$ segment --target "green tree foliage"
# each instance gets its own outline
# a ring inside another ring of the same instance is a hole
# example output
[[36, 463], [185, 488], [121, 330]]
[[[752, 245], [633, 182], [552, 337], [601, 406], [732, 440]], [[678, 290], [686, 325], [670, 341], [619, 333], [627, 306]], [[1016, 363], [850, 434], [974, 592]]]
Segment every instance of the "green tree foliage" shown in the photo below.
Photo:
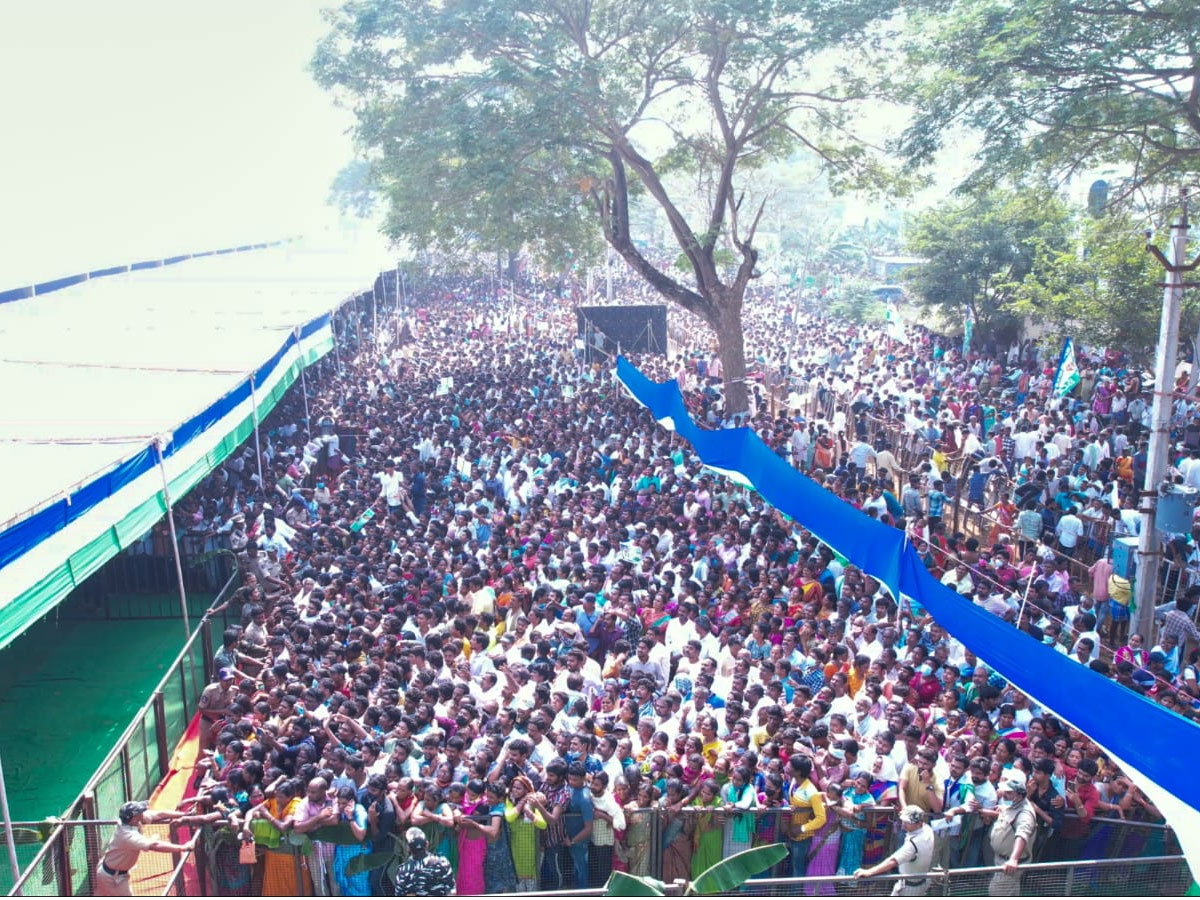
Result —
[[860, 223], [842, 228], [828, 248], [822, 261], [830, 268], [853, 271], [865, 275], [870, 271], [871, 261], [874, 257], [895, 253], [899, 245], [898, 223], [877, 219], [867, 219]]
[[917, 112], [902, 144], [909, 159], [926, 161], [965, 125], [983, 135], [982, 163], [972, 179], [977, 186], [993, 185], [1007, 174], [1045, 165], [1065, 174], [1100, 163], [1120, 163], [1130, 175], [1109, 200], [1114, 205], [1131, 196], [1138, 187], [1159, 183], [1178, 184], [1180, 174], [1200, 172], [1200, 5], [1191, 0], [940, 0], [911, 17], [907, 57], [913, 78], [902, 88]]
[[[870, 95], [865, 75], [876, 71], [861, 58], [879, 48], [896, 0], [483, 0], [350, 0], [331, 16], [332, 31], [317, 49], [312, 65], [319, 82], [334, 90], [357, 114], [357, 135], [388, 205], [387, 232], [417, 245], [473, 243], [494, 249], [525, 246], [544, 261], [559, 262], [594, 250], [600, 235], [662, 296], [706, 320], [718, 335], [730, 409], [745, 409], [742, 305], [746, 285], [756, 274], [755, 234], [764, 212], [762, 203], [747, 201], [748, 172], [803, 148], [824, 160], [834, 183], [877, 183], [886, 175], [866, 147], [849, 133], [856, 104]], [[640, 194], [653, 200], [665, 215], [671, 236], [688, 261], [686, 278], [657, 267], [639, 249], [630, 228], [630, 200]], [[703, 184], [703, 215], [684, 215], [685, 202], [667, 187], [670, 173], [699, 172], [692, 184]], [[736, 255], [731, 275], [717, 259], [722, 247]]]
[[[1162, 296], [1163, 269], [1145, 249], [1145, 239], [1136, 221], [1124, 214], [1095, 219], [1079, 215], [1078, 240], [1065, 248], [1046, 246], [1037, 249], [1034, 265], [1035, 277], [1027, 278], [1014, 293], [1016, 310], [1050, 326], [1056, 342], [1068, 335], [1092, 345], [1120, 347], [1145, 365], [1152, 363], [1159, 330]], [[1193, 292], [1185, 292], [1180, 335], [1187, 339], [1196, 333], [1198, 302]]]
[[831, 316], [859, 324], [882, 324], [886, 317], [886, 304], [875, 294], [871, 290], [871, 282], [863, 279], [855, 279], [843, 283], [837, 295], [826, 307], [825, 312]]
[[1017, 333], [1019, 311], [1015, 306], [1018, 290], [1034, 270], [1039, 254], [1069, 249], [1070, 211], [1060, 198], [1047, 188], [990, 191], [974, 197], [950, 200], [917, 217], [908, 239], [909, 251], [929, 261], [906, 272], [906, 278], [922, 304], [937, 309], [948, 324], [964, 321], [964, 306], [969, 307], [974, 318], [976, 340], [1012, 338]]
[[377, 200], [372, 184], [370, 172], [370, 163], [364, 159], [356, 159], [345, 165], [336, 176], [330, 187], [329, 203], [336, 206], [343, 215], [351, 214], [358, 218], [367, 218], [373, 213]]

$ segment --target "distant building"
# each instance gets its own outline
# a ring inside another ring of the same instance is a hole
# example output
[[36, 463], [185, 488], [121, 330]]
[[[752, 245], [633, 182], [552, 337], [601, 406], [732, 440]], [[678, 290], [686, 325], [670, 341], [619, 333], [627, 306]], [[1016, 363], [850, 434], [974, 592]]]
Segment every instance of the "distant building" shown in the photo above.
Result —
[[914, 256], [873, 256], [870, 260], [870, 270], [872, 275], [889, 283], [893, 282], [907, 269], [927, 263], [927, 259]]
[[905, 293], [903, 286], [892, 284], [883, 284], [871, 288], [871, 292], [881, 301], [885, 302], [898, 302], [904, 299]]

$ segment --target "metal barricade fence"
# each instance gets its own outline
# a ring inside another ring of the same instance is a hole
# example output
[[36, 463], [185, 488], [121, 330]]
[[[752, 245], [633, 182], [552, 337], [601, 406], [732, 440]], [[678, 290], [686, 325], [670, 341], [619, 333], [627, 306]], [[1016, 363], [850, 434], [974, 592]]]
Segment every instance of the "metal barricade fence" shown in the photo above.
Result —
[[[213, 633], [220, 623], [205, 619], [200, 622], [144, 706], [134, 716], [130, 724], [59, 821], [32, 824], [38, 828], [42, 846], [30, 858], [18, 857], [23, 869], [14, 884], [4, 864], [0, 864], [0, 884], [5, 889], [20, 890], [27, 895], [56, 895], [70, 885], [76, 889], [66, 893], [78, 893], [89, 867], [80, 864], [76, 829], [81, 822], [115, 821], [120, 806], [129, 800], [146, 800], [169, 771], [172, 752], [196, 712], [198, 699], [212, 673]], [[220, 602], [233, 591], [235, 578], [231, 577], [214, 602]]]
[[[1005, 887], [1016, 887], [1010, 893], [1029, 896], [1181, 896], [1192, 879], [1184, 856], [1165, 856], [1140, 859], [1124, 859], [1054, 863], [1027, 863], [1020, 866], [1015, 881], [1008, 881]], [[850, 876], [755, 879], [747, 882], [740, 889], [721, 895], [773, 897], [794, 896], [820, 897], [841, 896], [874, 897], [891, 895], [897, 881], [907, 880], [930, 896], [987, 896], [994, 879], [1004, 874], [1001, 866], [964, 869], [936, 869], [923, 875], [901, 875], [893, 872], [857, 881]]]
[[[1176, 834], [1172, 829], [1163, 824], [1116, 818], [1096, 817], [1091, 820], [1087, 835], [1077, 852], [1080, 859], [1106, 859], [1169, 856], [1180, 854], [1182, 850]], [[1040, 842], [1038, 851], [1047, 850], [1046, 842]], [[1046, 861], [1045, 855], [1039, 855], [1039, 861]]]
[[[670, 882], [689, 879], [702, 868], [742, 849], [786, 840], [793, 811], [779, 808], [736, 811], [687, 807], [674, 815], [659, 808], [625, 809], [625, 829], [617, 830], [611, 852], [606, 849], [608, 835], [592, 834], [605, 843], [587, 842], [584, 848], [544, 847], [539, 837], [530, 871], [537, 873], [527, 884], [546, 896], [600, 890], [614, 869]], [[353, 854], [367, 852], [335, 829], [319, 829], [312, 834], [314, 845], [282, 839], [275, 845], [256, 844], [254, 865], [241, 862], [240, 843], [230, 829], [204, 828], [197, 850], [199, 882], [206, 896], [299, 894], [328, 895]], [[848, 891], [851, 881], [833, 879], [832, 872], [871, 866], [885, 859], [898, 845], [899, 833], [893, 807], [860, 807], [861, 818], [851, 823], [857, 834], [841, 826], [819, 830], [806, 847], [808, 867], [829, 870], [822, 878], [797, 881], [791, 878], [791, 858], [750, 882], [742, 892], [756, 894], [775, 883], [838, 885], [838, 893], [867, 892], [864, 886]], [[1081, 849], [1089, 859], [1115, 853], [1125, 869], [1113, 869], [1114, 860], [1109, 858], [1099, 870], [1093, 865], [1052, 861], [1035, 870], [1045, 884], [1066, 884], [1068, 866], [1077, 869], [1076, 882], [1084, 876], [1094, 884], [1107, 883], [1104, 879], [1147, 881], [1146, 866], [1156, 860], [1177, 859], [1178, 844], [1170, 830], [1160, 825], [1098, 819]], [[970, 894], [975, 886], [986, 892], [987, 879], [977, 869], [955, 868], [941, 878], [954, 886], [954, 894]], [[396, 868], [407, 855], [402, 840], [395, 840], [392, 862], [380, 869], [372, 892], [390, 894]], [[448, 833], [442, 846], [457, 870], [467, 863], [457, 836]], [[336, 846], [343, 841], [355, 851], [343, 854]], [[575, 866], [583, 865], [583, 884], [576, 876]], [[510, 849], [514, 846], [511, 830], [505, 830]], [[991, 862], [985, 848], [984, 862]]]
[[[669, 882], [689, 878], [702, 868], [740, 850], [786, 840], [794, 813], [786, 808], [735, 810], [689, 806], [674, 814], [659, 808], [625, 810], [625, 830], [618, 837], [613, 855], [588, 851], [588, 887], [602, 886], [612, 868]], [[883, 859], [895, 848], [897, 835], [894, 807], [860, 807], [861, 819], [856, 822], [858, 835], [848, 843], [855, 847], [854, 865], [871, 865]], [[828, 839], [842, 831], [840, 823], [821, 830], [809, 845], [809, 851], [816, 855], [828, 846], [825, 856], [836, 856], [839, 841]], [[790, 861], [785, 861], [765, 875], [786, 876], [791, 874]], [[541, 878], [538, 886], [544, 890], [566, 886]], [[560, 860], [559, 869], [566, 863]]]
[[189, 873], [195, 873], [195, 863], [194, 852], [190, 852], [185, 855], [181, 855], [179, 860], [165, 881], [160, 896], [177, 897], [198, 895], [199, 891], [193, 889], [189, 882]]
[[[616, 831], [611, 852], [589, 841], [577, 858], [568, 848], [543, 849], [538, 831], [532, 879], [517, 883], [523, 893], [578, 894], [601, 891], [613, 869], [673, 882], [687, 881], [703, 868], [746, 847], [786, 841], [793, 811], [779, 808], [741, 811], [687, 807], [675, 816], [659, 808], [625, 810], [625, 828]], [[319, 829], [307, 837], [263, 834], [253, 848], [254, 863], [244, 861], [243, 844], [230, 827], [202, 826], [194, 853], [144, 853], [130, 878], [134, 893], [176, 896], [333, 896], [351, 858], [373, 851], [353, 840], [344, 826]], [[1155, 893], [1188, 877], [1174, 833], [1163, 825], [1104, 819], [1097, 820], [1080, 850], [1085, 862], [1040, 862], [1023, 866], [1023, 891], [1042, 894]], [[807, 871], [821, 870], [822, 875], [794, 879], [791, 858], [748, 882], [740, 893], [769, 896], [781, 893], [877, 895], [889, 891], [895, 879], [880, 878], [858, 883], [832, 873], [875, 865], [896, 849], [898, 833], [892, 807], [861, 807], [862, 818], [851, 823], [857, 836], [844, 827], [820, 829], [807, 844]], [[117, 823], [112, 819], [13, 824], [17, 828], [47, 838], [26, 868], [19, 887], [24, 896], [94, 895], [97, 866]], [[934, 872], [931, 892], [965, 896], [985, 893], [994, 868], [954, 868]], [[373, 895], [392, 895], [396, 869], [408, 854], [403, 841], [390, 841], [391, 861], [366, 875]], [[467, 863], [482, 866], [482, 855], [470, 856], [452, 831], [438, 837], [458, 871]], [[189, 828], [159, 824], [143, 826], [144, 833], [174, 843], [186, 842], [193, 833]], [[585, 883], [580, 885], [573, 872], [578, 859], [585, 867]], [[505, 826], [505, 839], [515, 848], [512, 831]]]
[[[408, 856], [407, 845], [400, 836], [392, 836], [382, 848], [355, 840], [346, 826], [321, 827], [307, 835], [292, 833], [281, 835], [271, 829], [261, 832], [253, 843], [244, 842], [231, 827], [206, 825], [201, 830], [195, 850], [195, 880], [200, 896], [334, 896], [347, 893], [345, 887], [350, 886], [352, 895], [392, 896], [396, 870]], [[347, 868], [354, 857], [377, 854], [391, 855], [387, 861], [373, 866], [357, 878]], [[456, 846], [448, 853], [456, 871], [460, 866]], [[483, 824], [488, 817], [471, 817]]]
[[[94, 896], [97, 890], [96, 877], [106, 848], [118, 825], [117, 819], [72, 819], [59, 822], [37, 823], [14, 823], [14, 828], [41, 830], [47, 837], [23, 871], [22, 877], [11, 893], [28, 897], [43, 896]], [[146, 851], [140, 855], [137, 866], [128, 875], [133, 894], [156, 895], [163, 893], [172, 880], [174, 871], [185, 862], [184, 853], [162, 853]], [[188, 840], [189, 830], [168, 824], [146, 824], [141, 831], [151, 838], [172, 843], [181, 843]]]

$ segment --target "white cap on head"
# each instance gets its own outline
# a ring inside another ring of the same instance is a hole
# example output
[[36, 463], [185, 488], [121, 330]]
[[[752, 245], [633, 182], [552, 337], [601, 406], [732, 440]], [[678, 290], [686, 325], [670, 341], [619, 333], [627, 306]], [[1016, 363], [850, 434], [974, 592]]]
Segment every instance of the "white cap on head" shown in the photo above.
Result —
[[1025, 794], [1027, 789], [1027, 779], [1025, 773], [1017, 769], [1013, 769], [1006, 774], [999, 784], [999, 789], [1003, 791], [1009, 791], [1021, 794]]
[[901, 822], [905, 824], [923, 824], [926, 818], [924, 810], [918, 806], [910, 804], [904, 807], [899, 816]]

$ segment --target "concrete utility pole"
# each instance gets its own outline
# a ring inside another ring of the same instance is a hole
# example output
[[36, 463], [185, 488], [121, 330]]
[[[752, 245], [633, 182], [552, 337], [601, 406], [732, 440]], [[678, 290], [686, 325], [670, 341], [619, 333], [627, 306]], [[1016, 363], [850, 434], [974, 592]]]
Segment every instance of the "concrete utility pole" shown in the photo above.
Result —
[[1188, 234], [1187, 204], [1184, 198], [1180, 217], [1172, 227], [1172, 260], [1148, 242], [1146, 249], [1159, 260], [1166, 272], [1160, 330], [1156, 359], [1155, 388], [1152, 405], [1152, 424], [1147, 456], [1147, 469], [1139, 510], [1143, 513], [1137, 561], [1135, 597], [1136, 603], [1136, 628], [1152, 646], [1154, 642], [1154, 619], [1162, 544], [1156, 526], [1158, 491], [1167, 469], [1177, 353], [1180, 310], [1185, 283], [1182, 274], [1200, 266], [1200, 256], [1189, 265], [1185, 263]]

